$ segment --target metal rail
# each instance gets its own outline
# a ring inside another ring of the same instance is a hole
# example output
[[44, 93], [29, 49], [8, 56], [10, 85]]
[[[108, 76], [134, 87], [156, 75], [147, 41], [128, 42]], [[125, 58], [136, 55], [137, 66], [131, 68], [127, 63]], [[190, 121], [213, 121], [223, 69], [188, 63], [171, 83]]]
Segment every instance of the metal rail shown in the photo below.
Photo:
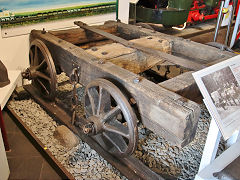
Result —
[[129, 179], [136, 180], [140, 179], [147, 180], [161, 180], [165, 179], [163, 178], [159, 175], [146, 166], [139, 160], [133, 156], [133, 155], [126, 158], [119, 159], [116, 157], [105, 151], [94, 139], [89, 136], [85, 135], [80, 127], [87, 123], [83, 117], [77, 117], [76, 122], [77, 123], [79, 127], [75, 126], [71, 124], [71, 119], [70, 110], [68, 113], [67, 111], [60, 108], [61, 104], [61, 101], [57, 99], [56, 103], [45, 100], [41, 97], [40, 96], [37, 90], [31, 85], [27, 85], [23, 87], [33, 98], [36, 102], [40, 104], [43, 109], [47, 111], [50, 115], [54, 116], [60, 123], [65, 125], [70, 129], [76, 134], [100, 155], [111, 164], [116, 168], [125, 176]]

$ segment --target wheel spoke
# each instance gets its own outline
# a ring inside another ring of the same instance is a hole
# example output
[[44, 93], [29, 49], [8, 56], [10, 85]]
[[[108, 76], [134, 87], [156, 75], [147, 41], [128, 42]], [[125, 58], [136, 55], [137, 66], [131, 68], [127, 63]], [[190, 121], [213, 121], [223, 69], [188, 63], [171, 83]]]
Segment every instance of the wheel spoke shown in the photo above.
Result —
[[46, 80], [50, 82], [49, 83], [51, 82], [51, 78], [46, 75], [43, 73], [39, 71], [36, 71], [36, 74], [37, 76]]
[[30, 48], [30, 54], [29, 52], [30, 56], [29, 59], [30, 57], [30, 66], [33, 66], [34, 59], [33, 54], [33, 52]]
[[103, 90], [101, 86], [99, 86], [99, 97], [98, 104], [97, 113], [95, 114], [99, 115], [100, 113], [100, 112], [102, 101]]
[[92, 115], [96, 115], [96, 108], [98, 103], [97, 102], [98, 98], [99, 100], [98, 94], [95, 88], [89, 88], [87, 91], [87, 92], [89, 99], [92, 111]]
[[42, 68], [46, 63], [45, 59], [35, 68], [38, 70]]
[[50, 94], [48, 90], [44, 84], [43, 84], [41, 80], [37, 78], [37, 80], [38, 82], [48, 95]]
[[121, 114], [121, 110], [119, 105], [115, 107], [105, 114], [102, 120], [103, 124], [104, 123], [110, 120], [114, 117], [116, 117], [120, 112]]
[[34, 62], [37, 63], [38, 63], [38, 47], [36, 45], [34, 48]]
[[128, 139], [129, 139], [128, 127], [127, 127], [123, 125], [119, 122], [116, 120], [117, 121], [112, 121], [111, 124], [107, 124], [105, 123], [103, 127], [106, 131], [118, 134]]
[[107, 112], [111, 109], [111, 105], [110, 94], [104, 89], [100, 86], [99, 87], [99, 95], [98, 104], [97, 111], [96, 115], [100, 115], [103, 112]]
[[104, 132], [103, 135], [105, 137], [109, 140], [120, 153], [124, 153], [127, 148], [127, 145], [122, 136], [109, 132]]

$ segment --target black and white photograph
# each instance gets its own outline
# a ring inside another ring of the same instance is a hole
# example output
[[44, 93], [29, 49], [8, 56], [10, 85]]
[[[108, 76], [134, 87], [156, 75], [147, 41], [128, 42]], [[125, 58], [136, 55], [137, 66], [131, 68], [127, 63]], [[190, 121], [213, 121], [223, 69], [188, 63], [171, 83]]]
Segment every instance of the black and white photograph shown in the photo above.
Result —
[[227, 60], [203, 69], [192, 74], [196, 82], [203, 97], [205, 103], [212, 117], [216, 122], [225, 140], [231, 137], [232, 134], [240, 129], [240, 82], [239, 74], [240, 64], [240, 60], [238, 56], [236, 56]]
[[240, 104], [240, 88], [229, 66], [224, 68], [217, 71], [202, 77], [202, 80], [213, 102], [216, 107], [219, 114], [221, 118], [225, 120], [229, 119], [229, 124], [231, 121], [231, 117], [234, 116], [240, 115], [240, 108], [239, 110]]

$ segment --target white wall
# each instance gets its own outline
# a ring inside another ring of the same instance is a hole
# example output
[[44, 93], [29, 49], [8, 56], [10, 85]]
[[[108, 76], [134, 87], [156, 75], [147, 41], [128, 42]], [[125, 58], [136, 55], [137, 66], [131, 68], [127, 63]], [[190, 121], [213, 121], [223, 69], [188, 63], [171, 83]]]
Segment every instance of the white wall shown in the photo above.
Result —
[[129, 19], [129, 4], [130, 0], [119, 0], [119, 4], [118, 11], [119, 9], [118, 19], [122, 20], [120, 21], [124, 23], [128, 23]]
[[[51, 30], [64, 28], [68, 27], [76, 27], [72, 22], [79, 20], [84, 22], [90, 25], [93, 24], [101, 24], [108, 20], [116, 20], [116, 14], [114, 13], [109, 14], [94, 16], [85, 17], [62, 20], [46, 23], [42, 23], [34, 25], [26, 26], [22, 26], [17, 28], [7, 29], [2, 29], [2, 33], [0, 37], [0, 59], [5, 65], [9, 70], [19, 70], [23, 71], [24, 69], [28, 67], [28, 61], [29, 41], [29, 34], [32, 29], [41, 29], [45, 28], [47, 30]], [[119, 0], [119, 18], [123, 23], [128, 23], [129, 13], [129, 0]]]
[[62, 20], [57, 21], [48, 23], [42, 23], [34, 25], [18, 27], [19, 28], [3, 29], [2, 28], [2, 33], [0, 37], [0, 59], [5, 65], [9, 70], [19, 70], [23, 71], [24, 69], [28, 67], [28, 61], [29, 41], [29, 34], [32, 29], [40, 29], [40, 30], [44, 28], [47, 30], [70, 28], [74, 27], [77, 28], [77, 26], [74, 26], [73, 22], [79, 20], [84, 22], [90, 25], [95, 24], [101, 24], [106, 21], [109, 20], [116, 20], [116, 16], [115, 12], [110, 14], [101, 15], [85, 17]]

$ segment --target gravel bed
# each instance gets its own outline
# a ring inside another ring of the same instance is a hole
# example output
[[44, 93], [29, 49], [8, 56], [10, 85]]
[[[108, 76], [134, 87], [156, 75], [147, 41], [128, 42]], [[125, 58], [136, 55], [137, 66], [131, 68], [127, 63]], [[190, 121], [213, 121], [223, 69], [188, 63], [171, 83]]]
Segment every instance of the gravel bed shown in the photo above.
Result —
[[[35, 101], [30, 99], [18, 101], [14, 100], [8, 102], [10, 106], [22, 120], [31, 130], [37, 137], [62, 165], [78, 180], [82, 179], [86, 180], [99, 179], [109, 179], [124, 180], [128, 178], [122, 176], [118, 170], [116, 169], [98, 154], [95, 150], [91, 149], [89, 145], [79, 139], [79, 144], [75, 147], [70, 149], [61, 145], [61, 143], [54, 137], [54, 133], [57, 126], [60, 126], [53, 119], [53, 118], [46, 113]], [[69, 103], [69, 99], [71, 99], [71, 93], [68, 92], [72, 90], [72, 85], [63, 83], [69, 79], [64, 76], [60, 76], [58, 79], [58, 83], [63, 85], [58, 85], [58, 97], [65, 97], [65, 101]], [[84, 90], [83, 86], [78, 86], [78, 94], [80, 98], [82, 97]], [[80, 104], [78, 109], [82, 109], [82, 105]]]
[[[39, 139], [66, 168], [76, 179], [128, 179], [121, 175], [120, 172], [113, 167], [105, 160], [100, 156], [83, 141], [79, 140], [80, 144], [71, 149], [64, 147], [54, 138], [53, 134], [58, 124], [36, 103], [31, 99], [27, 100], [17, 101], [10, 101], [10, 106]], [[180, 180], [185, 179], [194, 179], [195, 176], [198, 170], [211, 118], [206, 108], [202, 105], [202, 110], [199, 121], [196, 135], [193, 142], [181, 149], [178, 147], [173, 145], [147, 129], [140, 123], [138, 127], [139, 135], [139, 140], [137, 149], [133, 155], [138, 158], [157, 173], [164, 174], [175, 177]], [[59, 86], [58, 87], [57, 97], [62, 100], [69, 107], [71, 107], [71, 101], [72, 93], [71, 95], [72, 85], [67, 83], [68, 79], [66, 76], [62, 75], [58, 77]], [[77, 91], [79, 99], [78, 113], [83, 115], [82, 99], [84, 92], [84, 86], [78, 85]], [[225, 148], [223, 141], [222, 140], [218, 153], [219, 155]]]
[[65, 147], [61, 145], [59, 141], [53, 136], [55, 130], [58, 125], [38, 104], [31, 99], [27, 100], [15, 101], [10, 101], [9, 104], [10, 106], [22, 120], [45, 146], [55, 157], [76, 179], [120, 179], [127, 179], [119, 173], [120, 172], [113, 167], [105, 160], [94, 150], [90, 148], [88, 144], [80, 140], [79, 139], [80, 144], [71, 149]]
[[208, 113], [204, 109], [201, 114], [197, 131], [194, 141], [189, 144], [183, 148], [180, 148], [171, 144], [164, 139], [151, 132], [142, 126], [143, 125], [139, 126], [139, 135], [140, 133], [138, 147], [134, 155], [143, 161], [143, 162], [151, 168], [160, 173], [176, 177], [179, 179], [194, 179], [198, 169], [202, 154], [208, 130], [210, 119]]

